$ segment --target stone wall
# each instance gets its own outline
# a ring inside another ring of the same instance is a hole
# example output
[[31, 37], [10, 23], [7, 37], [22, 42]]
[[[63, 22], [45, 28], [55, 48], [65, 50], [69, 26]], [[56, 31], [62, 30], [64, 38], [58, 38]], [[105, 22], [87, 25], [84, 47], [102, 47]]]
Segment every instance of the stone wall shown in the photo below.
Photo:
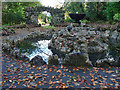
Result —
[[61, 9], [49, 7], [37, 6], [39, 7], [27, 7], [25, 12], [26, 22], [28, 24], [38, 24], [38, 16], [41, 12], [46, 11], [50, 13], [51, 13], [51, 15], [53, 19], [52, 23], [51, 24], [53, 25], [57, 23], [63, 23], [64, 21], [64, 11]]

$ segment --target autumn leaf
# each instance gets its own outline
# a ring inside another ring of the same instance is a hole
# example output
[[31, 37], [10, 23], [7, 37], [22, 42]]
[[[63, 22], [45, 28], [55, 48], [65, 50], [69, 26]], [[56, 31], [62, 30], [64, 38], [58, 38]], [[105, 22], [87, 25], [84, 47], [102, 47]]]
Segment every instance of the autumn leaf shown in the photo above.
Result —
[[61, 65], [61, 68], [63, 68], [63, 65]]
[[3, 74], [3, 76], [8, 76], [8, 74]]
[[52, 68], [50, 68], [49, 71], [52, 72]]
[[7, 82], [8, 78], [8, 77], [4, 77], [4, 78]]
[[95, 79], [91, 79], [91, 82], [95, 81], [93, 80]]
[[52, 79], [56, 78], [54, 77], [56, 76], [52, 76]]

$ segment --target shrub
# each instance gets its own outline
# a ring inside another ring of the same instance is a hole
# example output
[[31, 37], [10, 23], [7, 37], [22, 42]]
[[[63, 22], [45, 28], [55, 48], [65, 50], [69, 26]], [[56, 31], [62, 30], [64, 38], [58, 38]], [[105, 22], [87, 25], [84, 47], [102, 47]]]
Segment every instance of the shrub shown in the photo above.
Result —
[[53, 26], [46, 26], [42, 28], [50, 29], [54, 30], [55, 27]]
[[65, 22], [75, 22], [69, 17], [68, 16], [65, 20]]
[[120, 13], [118, 13], [114, 15], [113, 18], [114, 20], [119, 21], [120, 21]]
[[86, 20], [81, 20], [82, 23], [88, 23], [88, 20], [84, 19]]

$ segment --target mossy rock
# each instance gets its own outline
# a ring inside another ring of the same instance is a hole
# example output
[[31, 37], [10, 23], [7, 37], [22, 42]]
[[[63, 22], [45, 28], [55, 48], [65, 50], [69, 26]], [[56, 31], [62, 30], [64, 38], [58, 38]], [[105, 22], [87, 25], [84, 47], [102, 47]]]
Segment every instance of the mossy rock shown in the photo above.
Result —
[[49, 56], [48, 61], [48, 65], [58, 65], [59, 64], [58, 57], [57, 55], [52, 55], [54, 56]]

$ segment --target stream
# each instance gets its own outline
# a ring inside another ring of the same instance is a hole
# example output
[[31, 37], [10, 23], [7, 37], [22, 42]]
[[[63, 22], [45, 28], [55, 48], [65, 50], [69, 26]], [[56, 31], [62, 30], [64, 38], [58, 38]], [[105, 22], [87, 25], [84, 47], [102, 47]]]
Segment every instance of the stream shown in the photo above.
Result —
[[[32, 54], [28, 55], [27, 58], [28, 56], [30, 60], [35, 57], [35, 56], [40, 55], [47, 64], [48, 64], [48, 58], [50, 55], [54, 55], [53, 54], [52, 50], [48, 49], [48, 45], [50, 42], [50, 40], [41, 40], [35, 43], [32, 44], [37, 47], [33, 52], [32, 50]], [[89, 57], [93, 64], [94, 65], [95, 64], [97, 60], [101, 59], [104, 60], [104, 58], [108, 58], [112, 60], [116, 60], [115, 54], [117, 56], [119, 56], [119, 53], [116, 52], [119, 52], [115, 50], [114, 46], [110, 46], [109, 50], [106, 51], [108, 52], [102, 53], [96, 53], [98, 52], [90, 54], [89, 53]], [[62, 57], [59, 57], [59, 61], [61, 64], [61, 59], [60, 58]], [[57, 54], [59, 54], [58, 52]]]
[[39, 42], [32, 44], [38, 47], [32, 52], [33, 53], [27, 56], [28, 58], [29, 56], [30, 60], [35, 57], [35, 56], [40, 55], [47, 64], [48, 64], [48, 57], [53, 54], [51, 50], [49, 48], [48, 50], [48, 45], [50, 42], [50, 40], [40, 40], [42, 41], [37, 41]]

